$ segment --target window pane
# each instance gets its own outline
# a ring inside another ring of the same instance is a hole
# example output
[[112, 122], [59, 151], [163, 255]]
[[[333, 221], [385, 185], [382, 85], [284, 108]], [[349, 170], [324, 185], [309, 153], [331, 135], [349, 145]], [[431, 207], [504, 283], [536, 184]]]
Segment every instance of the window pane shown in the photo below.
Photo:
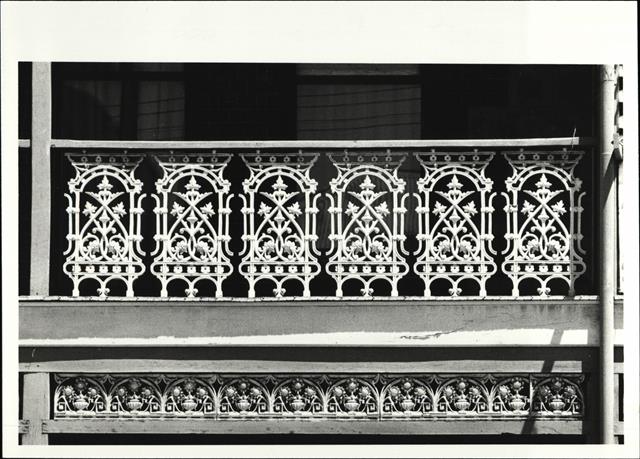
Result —
[[61, 89], [53, 93], [53, 137], [58, 138], [85, 139], [120, 139], [122, 85], [120, 81], [80, 80], [61, 81]]
[[185, 100], [184, 82], [178, 81], [142, 81], [139, 86], [138, 103], [137, 138], [141, 140], [184, 140]]
[[421, 87], [417, 84], [302, 84], [298, 86], [297, 103], [297, 131], [299, 139], [309, 140], [316, 139], [322, 140], [337, 139], [419, 139], [421, 132], [420, 122], [421, 118]]

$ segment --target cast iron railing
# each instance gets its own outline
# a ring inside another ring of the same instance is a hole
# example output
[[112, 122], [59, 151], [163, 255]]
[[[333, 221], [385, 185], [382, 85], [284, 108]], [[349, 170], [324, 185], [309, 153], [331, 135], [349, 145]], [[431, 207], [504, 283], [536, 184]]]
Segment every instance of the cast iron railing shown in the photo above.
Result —
[[[575, 295], [575, 282], [586, 270], [582, 228], [582, 182], [575, 172], [585, 153], [567, 147], [487, 148], [345, 148], [321, 147], [254, 148], [242, 147], [215, 149], [107, 149], [75, 148], [64, 151], [76, 175], [68, 181], [67, 240], [63, 270], [73, 283], [72, 296], [79, 296], [81, 284], [93, 279], [98, 296], [106, 297], [117, 282], [126, 285], [126, 296], [136, 296], [136, 281], [148, 271], [160, 282], [159, 296], [171, 296], [169, 285], [180, 284], [185, 297], [227, 297], [225, 280], [239, 273], [248, 285], [246, 297], [255, 297], [257, 283], [271, 285], [267, 296], [288, 297], [287, 286], [297, 285], [303, 298], [312, 297], [312, 281], [322, 274], [334, 282], [323, 283], [321, 296], [343, 297], [345, 283], [358, 284], [357, 293], [366, 298], [382, 294], [394, 297], [405, 295], [398, 283], [410, 273], [422, 282], [422, 296], [488, 296], [487, 282], [499, 274], [509, 280], [512, 296], [520, 296], [522, 282], [534, 283], [537, 296]], [[143, 221], [153, 225], [154, 250], [143, 250]], [[152, 184], [142, 167], [158, 171]], [[144, 200], [152, 199], [155, 204], [151, 212], [144, 210]], [[502, 225], [495, 225], [497, 205], [502, 212]], [[233, 249], [231, 242], [242, 243], [242, 249]], [[411, 161], [414, 169], [401, 167]], [[504, 250], [495, 250], [497, 240]], [[438, 283], [447, 287], [432, 289]]]

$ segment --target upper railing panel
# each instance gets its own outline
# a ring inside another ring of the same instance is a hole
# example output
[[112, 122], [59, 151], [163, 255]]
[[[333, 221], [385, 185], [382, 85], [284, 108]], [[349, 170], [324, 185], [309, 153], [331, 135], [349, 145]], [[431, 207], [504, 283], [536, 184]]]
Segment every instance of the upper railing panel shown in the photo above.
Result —
[[576, 282], [586, 271], [582, 198], [586, 195], [577, 172], [585, 153], [556, 139], [536, 142], [514, 150], [519, 141], [494, 141], [493, 148], [457, 145], [438, 147], [372, 145], [296, 144], [269, 145], [221, 144], [215, 149], [199, 146], [134, 145], [130, 151], [115, 143], [95, 149], [92, 144], [69, 144], [62, 150], [74, 171], [67, 183], [68, 218], [63, 269], [72, 282], [71, 295], [105, 297], [123, 289], [126, 296], [140, 296], [139, 289], [164, 297], [323, 297], [364, 296], [482, 297], [505, 294], [506, 285], [512, 296], [576, 295]]

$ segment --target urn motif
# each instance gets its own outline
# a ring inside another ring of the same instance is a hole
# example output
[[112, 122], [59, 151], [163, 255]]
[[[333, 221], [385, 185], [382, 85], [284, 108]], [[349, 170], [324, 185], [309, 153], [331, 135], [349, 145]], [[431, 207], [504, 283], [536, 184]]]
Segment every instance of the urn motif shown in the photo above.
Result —
[[359, 408], [360, 404], [355, 395], [351, 395], [349, 396], [348, 396], [344, 403], [344, 405], [348, 412], [354, 412]]
[[89, 405], [89, 403], [86, 399], [84, 395], [80, 395], [74, 400], [73, 404], [74, 408], [78, 411], [83, 411], [87, 409]]
[[510, 400], [509, 405], [512, 410], [516, 411], [520, 411], [524, 408], [525, 404], [524, 400], [519, 396], [517, 396]]
[[457, 397], [454, 403], [455, 408], [459, 411], [461, 412], [465, 412], [470, 406], [470, 402], [467, 400], [466, 396], [462, 395], [462, 396]]
[[563, 408], [564, 410], [565, 403], [561, 397], [557, 396], [555, 396], [549, 403], [550, 408], [554, 411], [553, 412], [557, 414], [562, 412]]
[[251, 406], [251, 402], [247, 399], [247, 396], [241, 396], [236, 402], [236, 406], [241, 412], [245, 412], [249, 410]]
[[302, 397], [298, 395], [291, 400], [290, 405], [292, 409], [296, 412], [298, 412], [304, 409], [306, 405], [306, 404]]
[[133, 412], [137, 412], [142, 406], [143, 405], [141, 401], [137, 395], [135, 395], [129, 399], [126, 404], [128, 409]]
[[411, 397], [407, 396], [400, 403], [400, 405], [405, 412], [409, 412], [412, 411], [415, 406], [415, 402], [413, 401]]
[[190, 394], [182, 401], [181, 405], [182, 409], [186, 412], [191, 412], [196, 409], [197, 405], [197, 403]]

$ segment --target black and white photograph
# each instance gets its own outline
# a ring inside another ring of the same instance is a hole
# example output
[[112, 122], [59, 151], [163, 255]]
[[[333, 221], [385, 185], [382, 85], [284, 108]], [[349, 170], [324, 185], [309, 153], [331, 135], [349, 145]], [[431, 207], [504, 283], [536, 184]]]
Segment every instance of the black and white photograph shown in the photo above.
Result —
[[[567, 457], [636, 457], [638, 450], [638, 186], [636, 5], [629, 2], [576, 2], [577, 15], [568, 2], [370, 2], [24, 2], [3, 2], [2, 128], [3, 406], [3, 449], [8, 457]], [[394, 33], [376, 33], [387, 21]]]

